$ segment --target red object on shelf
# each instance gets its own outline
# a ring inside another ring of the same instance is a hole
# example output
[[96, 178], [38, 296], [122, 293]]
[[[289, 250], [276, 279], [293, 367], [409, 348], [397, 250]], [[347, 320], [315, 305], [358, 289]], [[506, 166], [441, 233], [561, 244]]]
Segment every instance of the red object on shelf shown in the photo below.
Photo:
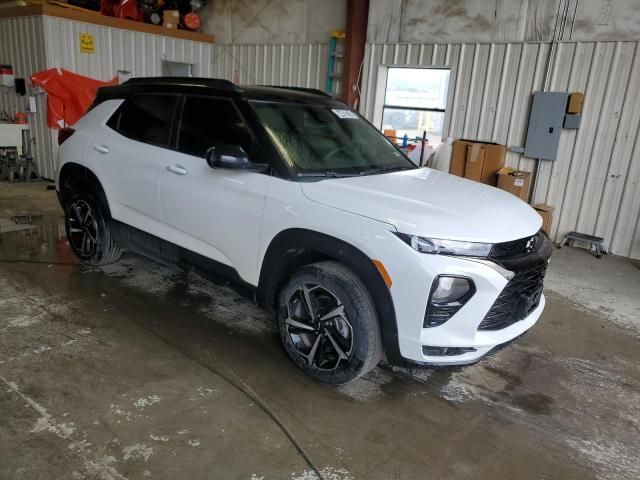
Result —
[[190, 30], [195, 31], [199, 30], [201, 24], [201, 20], [198, 14], [191, 12], [183, 16], [182, 22], [185, 27]]
[[94, 101], [98, 87], [118, 84], [118, 77], [106, 82], [97, 80], [77, 74], [67, 70], [54, 68], [32, 74], [31, 79], [33, 85], [43, 88], [47, 94], [47, 123], [50, 128], [62, 128], [66, 126], [75, 124], [84, 114]]
[[136, 21], [143, 21], [143, 16], [140, 9], [138, 7], [136, 0], [122, 0], [115, 5], [114, 10], [115, 16], [119, 18], [124, 19]]
[[14, 117], [14, 122], [18, 124], [28, 124], [26, 114], [22, 112], [15, 112]]
[[110, 16], [118, 18], [136, 21], [143, 21], [143, 12], [138, 6], [136, 0], [100, 0], [100, 13], [106, 16]]

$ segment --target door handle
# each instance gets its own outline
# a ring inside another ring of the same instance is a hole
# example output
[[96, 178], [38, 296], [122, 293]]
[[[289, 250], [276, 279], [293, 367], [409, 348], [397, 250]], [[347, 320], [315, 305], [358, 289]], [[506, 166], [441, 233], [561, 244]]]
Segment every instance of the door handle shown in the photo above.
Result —
[[95, 144], [94, 146], [93, 144], [93, 149], [98, 152], [104, 154], [106, 154], [110, 152], [109, 148], [106, 145], [102, 144]]
[[186, 175], [188, 172], [184, 167], [180, 165], [174, 164], [175, 165], [170, 165], [166, 167], [167, 170], [172, 173], [179, 175]]

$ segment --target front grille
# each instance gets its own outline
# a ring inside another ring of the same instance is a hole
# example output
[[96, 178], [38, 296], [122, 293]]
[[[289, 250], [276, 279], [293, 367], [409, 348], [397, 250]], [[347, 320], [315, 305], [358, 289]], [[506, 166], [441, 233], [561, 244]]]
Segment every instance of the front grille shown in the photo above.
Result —
[[527, 317], [539, 304], [543, 288], [543, 281], [547, 265], [547, 261], [543, 260], [528, 268], [517, 272], [504, 288], [479, 326], [478, 330], [497, 330], [505, 328]]
[[542, 232], [538, 232], [537, 234], [512, 241], [494, 244], [490, 252], [489, 257], [496, 260], [512, 259], [522, 257], [534, 253], [542, 246], [544, 235]]

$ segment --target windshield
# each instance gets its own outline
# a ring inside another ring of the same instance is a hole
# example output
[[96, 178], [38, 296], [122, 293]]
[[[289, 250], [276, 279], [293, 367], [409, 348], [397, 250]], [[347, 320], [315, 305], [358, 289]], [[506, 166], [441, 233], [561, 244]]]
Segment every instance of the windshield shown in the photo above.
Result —
[[286, 162], [293, 166], [299, 176], [355, 176], [415, 168], [413, 164], [378, 131], [354, 112], [344, 107], [262, 102], [254, 101], [252, 106]]

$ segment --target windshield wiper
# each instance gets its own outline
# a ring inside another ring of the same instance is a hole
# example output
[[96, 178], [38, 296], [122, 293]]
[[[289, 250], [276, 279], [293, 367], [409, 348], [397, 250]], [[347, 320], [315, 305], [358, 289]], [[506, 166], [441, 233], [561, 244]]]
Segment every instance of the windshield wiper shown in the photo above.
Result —
[[304, 173], [305, 172], [296, 173], [298, 177], [320, 177], [341, 178], [352, 177], [359, 176], [359, 173], [345, 173], [329, 170], [318, 172], [310, 172]]
[[397, 171], [409, 169], [413, 169], [412, 167], [403, 165], [401, 166], [393, 166], [395, 167], [386, 166], [374, 167], [370, 169], [364, 170], [359, 173], [360, 176], [381, 173], [388, 173], [393, 171]]

